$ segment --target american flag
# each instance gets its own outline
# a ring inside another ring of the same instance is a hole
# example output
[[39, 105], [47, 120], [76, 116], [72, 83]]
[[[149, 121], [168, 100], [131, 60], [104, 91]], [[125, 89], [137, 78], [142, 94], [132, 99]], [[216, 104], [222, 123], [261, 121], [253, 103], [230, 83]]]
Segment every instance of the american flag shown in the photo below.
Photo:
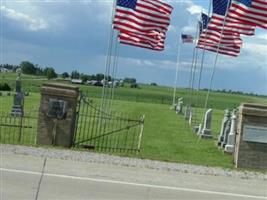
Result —
[[202, 13], [201, 17], [202, 21], [201, 23], [203, 29], [199, 37], [199, 38], [198, 42], [207, 43], [220, 44], [218, 43], [225, 45], [237, 45], [241, 46], [242, 44], [242, 39], [241, 39], [239, 34], [237, 33], [228, 32], [227, 30], [218, 30], [210, 29], [209, 23], [210, 19], [207, 14]]
[[209, 23], [210, 19], [206, 14], [202, 13], [201, 22], [203, 30], [202, 31], [200, 35], [197, 43], [197, 47], [200, 48], [205, 49], [209, 51], [217, 52], [218, 50], [218, 53], [233, 56], [238, 56], [241, 47], [243, 43], [241, 37], [240, 39], [240, 34], [229, 32], [225, 30], [219, 30], [209, 29]]
[[123, 31], [139, 33], [149, 33], [152, 31], [156, 31], [160, 33], [164, 30], [168, 30], [167, 29], [170, 23], [170, 15], [173, 9], [170, 5], [161, 2], [157, 0], [117, 0], [116, 11], [114, 18], [113, 25], [114, 28], [120, 31]]
[[216, 44], [198, 43], [197, 48], [199, 48], [214, 52], [225, 55], [236, 57], [239, 55], [240, 51], [240, 46], [230, 46], [222, 45], [222, 44], [220, 45]]
[[227, 18], [231, 20], [237, 20], [235, 19], [242, 21], [242, 22], [253, 26], [257, 26], [262, 28], [267, 29], [267, 0], [232, 0], [232, 2], [228, 13]]
[[118, 38], [120, 43], [135, 46], [150, 49], [158, 51], [160, 51], [164, 50], [164, 42], [166, 37], [164, 32], [160, 34], [158, 32], [157, 35], [153, 36], [154, 35], [148, 36], [145, 34], [140, 34], [132, 32], [127, 32], [121, 31], [123, 32], [119, 32]]
[[185, 34], [182, 34], [181, 36], [183, 44], [184, 43], [193, 43], [193, 38], [194, 40], [193, 36]]
[[199, 21], [199, 35], [202, 33], [203, 29], [206, 29], [210, 20], [210, 17], [204, 13], [202, 13], [201, 16], [201, 21]]
[[[222, 29], [229, 32], [242, 34], [247, 35], [254, 35], [255, 31], [255, 25], [251, 25], [241, 21], [241, 18], [237, 17], [229, 17], [230, 15], [226, 17], [225, 16], [227, 13], [228, 7], [230, 4], [229, 0], [213, 0], [213, 11], [211, 19], [208, 25], [208, 29], [218, 30], [222, 30]], [[265, 0], [260, 0], [263, 1], [267, 1]], [[229, 13], [227, 14], [230, 14], [230, 10]]]
[[231, 33], [225, 31], [219, 32], [215, 30], [204, 29], [200, 35], [198, 42], [207, 43], [228, 45], [237, 45], [242, 46], [243, 41], [242, 40], [239, 34], [235, 34]]
[[117, 0], [116, 11], [113, 23], [113, 27], [119, 31], [119, 35], [118, 38], [120, 43], [151, 49], [160, 51], [164, 49], [164, 41], [166, 37], [166, 33], [170, 22], [170, 15], [173, 8], [169, 5], [158, 0]]

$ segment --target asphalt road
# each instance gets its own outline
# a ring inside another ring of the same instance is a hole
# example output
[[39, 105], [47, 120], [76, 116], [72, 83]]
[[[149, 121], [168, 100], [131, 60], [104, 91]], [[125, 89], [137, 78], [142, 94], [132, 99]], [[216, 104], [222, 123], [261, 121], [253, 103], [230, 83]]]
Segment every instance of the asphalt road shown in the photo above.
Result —
[[247, 180], [232, 177], [200, 175], [142, 168], [119, 166], [99, 163], [77, 162], [69, 160], [62, 160], [39, 158], [25, 155], [9, 154], [2, 154], [0, 163], [1, 181], [1, 200], [71, 200], [94, 199], [121, 199], [125, 200], [130, 199], [178, 199], [185, 200], [189, 199], [202, 200], [220, 200], [267, 199], [267, 181], [251, 179]]

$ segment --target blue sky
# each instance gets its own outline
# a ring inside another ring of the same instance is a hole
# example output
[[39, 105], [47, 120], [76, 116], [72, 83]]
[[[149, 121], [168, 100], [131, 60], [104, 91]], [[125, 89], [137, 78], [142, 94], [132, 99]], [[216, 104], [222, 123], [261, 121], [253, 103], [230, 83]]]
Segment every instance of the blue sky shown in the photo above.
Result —
[[[58, 73], [67, 72], [74, 70], [89, 74], [96, 73], [103, 73], [105, 65], [111, 19], [112, 0], [53, 0], [44, 0], [40, 1], [24, 0], [16, 1], [8, 0], [1, 0], [1, 63], [19, 64], [21, 61], [28, 60], [41, 66], [50, 66], [55, 68]], [[180, 32], [194, 35], [197, 21], [199, 14], [202, 10], [208, 10], [208, 1], [190, 0], [168, 1], [174, 8], [171, 18], [171, 24], [168, 33], [164, 52], [156, 52], [149, 50], [128, 46], [120, 45], [120, 51], [118, 63], [118, 77], [135, 77], [139, 82], [148, 83], [155, 82], [162, 85], [173, 86], [176, 63], [176, 59], [178, 36]], [[252, 37], [242, 37], [244, 41], [244, 45], [238, 58], [233, 58], [225, 56], [219, 56], [213, 86], [214, 89], [224, 89], [239, 90], [267, 95], [267, 31], [262, 29], [257, 29], [256, 35]], [[189, 44], [183, 44], [181, 54], [181, 67], [178, 84], [180, 88], [188, 86], [188, 81], [193, 49], [193, 45]], [[216, 54], [209, 52], [206, 57], [201, 88], [208, 87], [213, 61]]]

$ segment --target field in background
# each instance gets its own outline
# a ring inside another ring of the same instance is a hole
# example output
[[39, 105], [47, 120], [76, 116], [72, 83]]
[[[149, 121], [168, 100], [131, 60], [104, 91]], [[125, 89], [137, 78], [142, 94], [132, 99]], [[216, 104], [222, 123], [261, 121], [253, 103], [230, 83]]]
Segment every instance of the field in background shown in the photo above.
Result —
[[[231, 156], [223, 154], [215, 145], [215, 140], [199, 140], [194, 133], [193, 130], [184, 119], [182, 115], [176, 115], [174, 111], [169, 109], [172, 101], [172, 88], [158, 86], [140, 85], [140, 89], [124, 87], [115, 89], [115, 99], [113, 108], [130, 116], [135, 117], [145, 114], [145, 122], [141, 153], [135, 156], [143, 158], [161, 160], [175, 162], [189, 163], [212, 166], [232, 167], [232, 160]], [[266, 98], [261, 98], [252, 96], [228, 94], [224, 93], [212, 93], [209, 104], [214, 110], [212, 122], [212, 131], [215, 139], [219, 133], [222, 117], [223, 117], [224, 109], [228, 108], [232, 109], [240, 105], [241, 102], [246, 102], [267, 103]], [[29, 96], [25, 96], [25, 107], [31, 108], [32, 112], [37, 114], [40, 98], [39, 90], [41, 85], [48, 81], [42, 77], [27, 76], [22, 75], [22, 83], [24, 91], [29, 92]], [[87, 86], [79, 86], [83, 92], [95, 102], [100, 103], [102, 87]], [[3, 92], [4, 96], [0, 96], [0, 110], [9, 113], [11, 109], [13, 99], [12, 95], [7, 97]], [[2, 76], [2, 81], [9, 83], [14, 89], [15, 81], [15, 74], [5, 74], [5, 77]], [[200, 96], [203, 101], [199, 101], [198, 118], [201, 119], [203, 115], [203, 109], [201, 109], [206, 92], [201, 91]], [[186, 102], [187, 89], [179, 89], [177, 93], [179, 97], [183, 96]], [[66, 83], [66, 81], [55, 81], [57, 82]], [[1, 131], [2, 136], [5, 134]], [[193, 103], [195, 102], [193, 98]]]

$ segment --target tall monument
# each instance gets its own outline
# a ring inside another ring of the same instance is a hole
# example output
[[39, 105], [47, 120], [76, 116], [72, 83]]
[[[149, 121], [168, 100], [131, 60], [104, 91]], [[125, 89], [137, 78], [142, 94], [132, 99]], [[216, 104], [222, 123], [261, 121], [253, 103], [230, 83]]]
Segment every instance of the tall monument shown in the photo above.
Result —
[[13, 108], [12, 106], [11, 115], [14, 116], [18, 116], [22, 117], [24, 114], [23, 110], [24, 102], [24, 96], [21, 90], [21, 85], [22, 87], [21, 80], [21, 69], [19, 68], [15, 71], [17, 72], [16, 85], [16, 93], [14, 95]]

